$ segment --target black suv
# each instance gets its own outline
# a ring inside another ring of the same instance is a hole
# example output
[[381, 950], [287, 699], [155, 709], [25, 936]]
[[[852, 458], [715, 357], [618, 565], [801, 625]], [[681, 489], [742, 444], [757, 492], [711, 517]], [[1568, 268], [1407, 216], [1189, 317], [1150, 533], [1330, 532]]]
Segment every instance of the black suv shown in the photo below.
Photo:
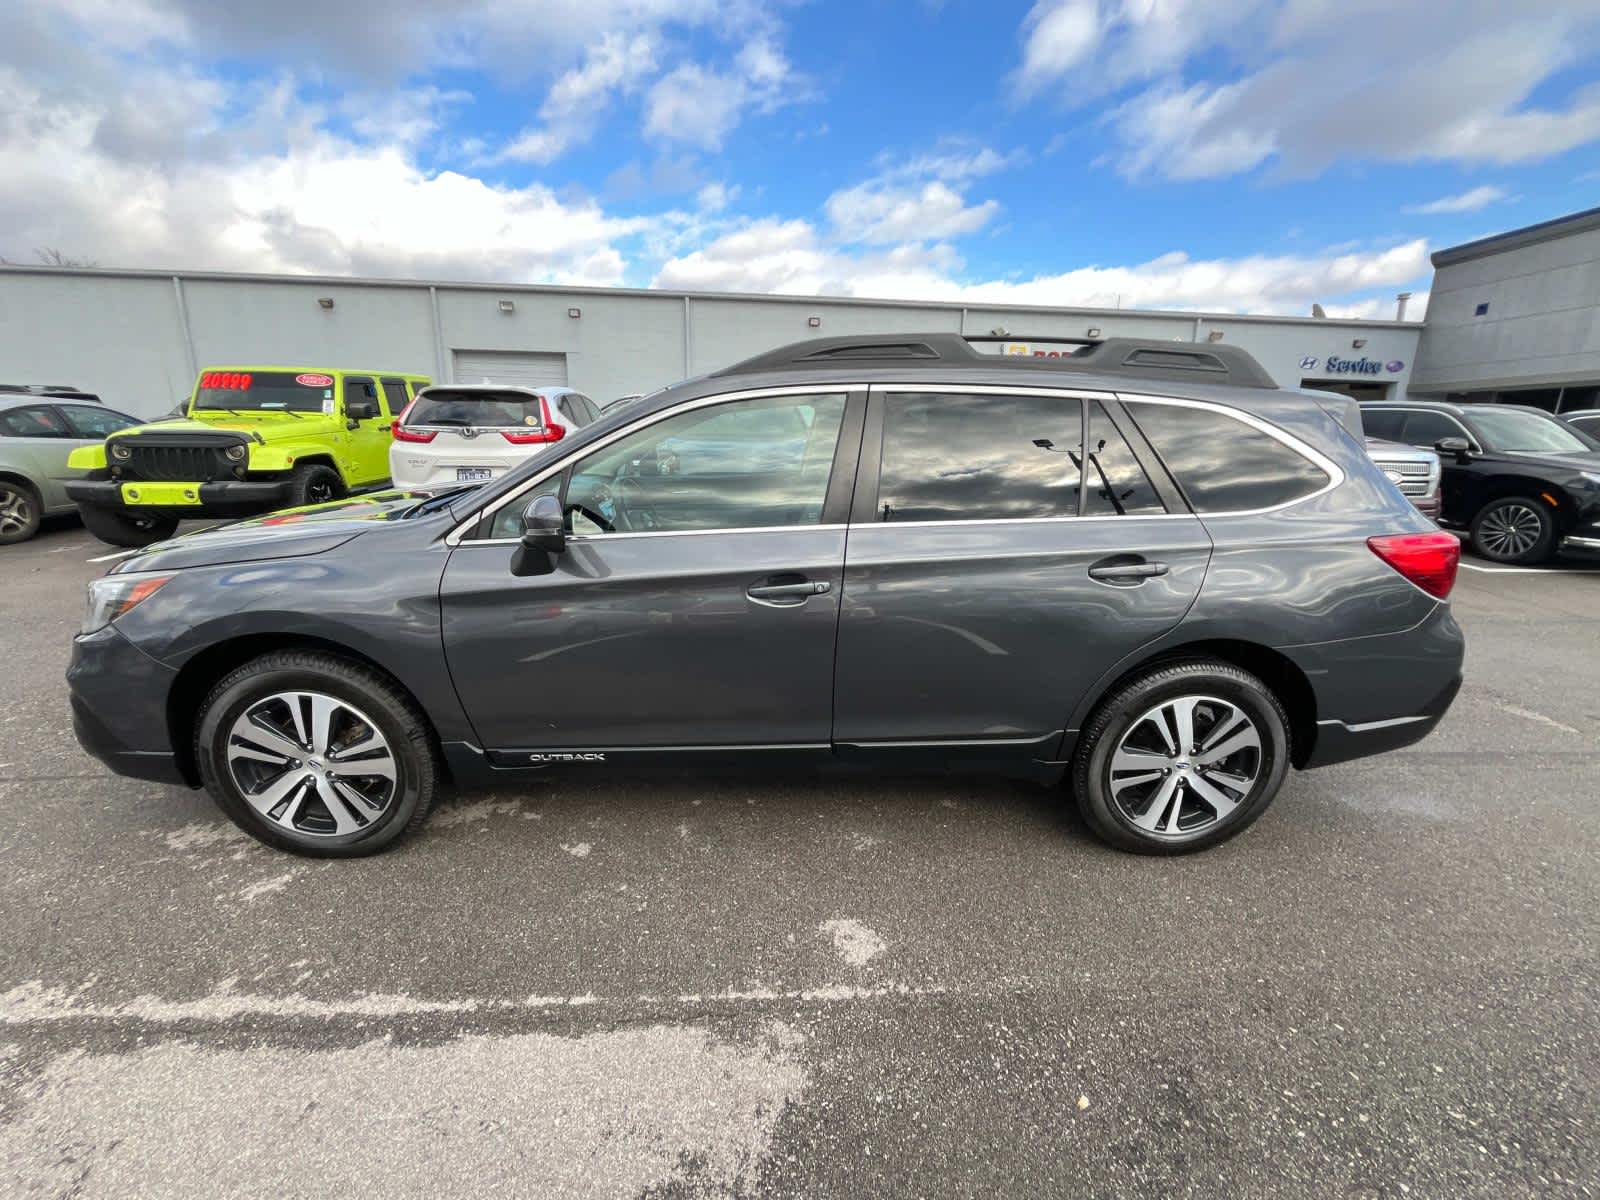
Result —
[[1070, 783], [1088, 824], [1118, 847], [1161, 854], [1209, 846], [1247, 827], [1270, 803], [1288, 772], [1405, 746], [1431, 731], [1458, 691], [1464, 644], [1448, 603], [1460, 546], [1420, 515], [1314, 396], [1277, 389], [1251, 357], [1233, 348], [1119, 340], [1071, 346], [1051, 357], [998, 355], [985, 340], [933, 334], [802, 342], [641, 399], [569, 434], [494, 482], [435, 494], [381, 493], [194, 533], [135, 553], [94, 584], [69, 673], [76, 730], [83, 745], [121, 774], [207, 787], [232, 820], [266, 843], [304, 853], [345, 856], [378, 850], [423, 822], [440, 784], [505, 786], [554, 765], [594, 772], [625, 764], [830, 763], [993, 770]]
[[1367, 435], [1436, 449], [1442, 463], [1442, 525], [1469, 530], [1474, 551], [1488, 559], [1506, 564], [1533, 565], [1551, 558], [1563, 547], [1600, 550], [1600, 442], [1537, 408], [1500, 404], [1456, 404], [1408, 401], [1363, 403], [1362, 418]]

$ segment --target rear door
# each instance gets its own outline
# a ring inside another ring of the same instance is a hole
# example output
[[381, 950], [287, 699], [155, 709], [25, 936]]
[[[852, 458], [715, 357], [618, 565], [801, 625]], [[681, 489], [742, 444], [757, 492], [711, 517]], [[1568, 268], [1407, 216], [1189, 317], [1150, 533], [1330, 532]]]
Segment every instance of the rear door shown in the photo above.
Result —
[[1121, 658], [1174, 627], [1193, 603], [1207, 567], [1212, 543], [1113, 398], [1022, 387], [906, 387], [872, 389], [848, 543], [836, 673], [834, 740], [844, 753], [970, 751], [981, 757], [1050, 757], [1073, 708], [1085, 691]]

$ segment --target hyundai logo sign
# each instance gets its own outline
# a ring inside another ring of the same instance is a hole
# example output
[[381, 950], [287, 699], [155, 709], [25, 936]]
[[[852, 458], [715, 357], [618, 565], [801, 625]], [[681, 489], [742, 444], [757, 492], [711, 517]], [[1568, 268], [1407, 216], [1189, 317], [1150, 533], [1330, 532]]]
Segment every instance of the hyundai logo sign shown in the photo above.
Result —
[[[1375, 376], [1385, 372], [1392, 374], [1401, 372], [1406, 364], [1398, 359], [1385, 362], [1364, 357], [1357, 359], [1345, 358], [1329, 355], [1325, 361], [1324, 370], [1325, 374]], [[1316, 369], [1319, 361], [1316, 356], [1305, 356], [1300, 361], [1300, 370], [1311, 371]]]

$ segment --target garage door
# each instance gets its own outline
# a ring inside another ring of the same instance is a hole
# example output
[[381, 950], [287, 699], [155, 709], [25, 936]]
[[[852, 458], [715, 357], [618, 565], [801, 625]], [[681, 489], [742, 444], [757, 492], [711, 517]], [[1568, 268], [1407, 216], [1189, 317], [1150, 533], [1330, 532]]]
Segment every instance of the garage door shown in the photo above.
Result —
[[488, 382], [509, 385], [536, 386], [565, 386], [568, 382], [566, 354], [456, 350], [453, 355], [454, 381], [458, 383], [475, 383]]

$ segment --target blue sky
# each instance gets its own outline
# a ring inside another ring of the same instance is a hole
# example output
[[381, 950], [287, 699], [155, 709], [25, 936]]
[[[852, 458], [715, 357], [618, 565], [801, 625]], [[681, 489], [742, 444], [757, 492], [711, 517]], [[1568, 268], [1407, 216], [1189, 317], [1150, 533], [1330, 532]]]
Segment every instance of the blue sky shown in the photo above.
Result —
[[0, 256], [23, 262], [45, 247], [107, 266], [177, 267], [1301, 313], [1318, 300], [1333, 314], [1390, 315], [1396, 291], [1426, 292], [1430, 250], [1600, 203], [1600, 5], [1596, 1], [1376, 3], [1371, 0], [1044, 0], [1030, 4], [653, 0], [277, 0], [60, 0], [12, 6], [0, 16]]

